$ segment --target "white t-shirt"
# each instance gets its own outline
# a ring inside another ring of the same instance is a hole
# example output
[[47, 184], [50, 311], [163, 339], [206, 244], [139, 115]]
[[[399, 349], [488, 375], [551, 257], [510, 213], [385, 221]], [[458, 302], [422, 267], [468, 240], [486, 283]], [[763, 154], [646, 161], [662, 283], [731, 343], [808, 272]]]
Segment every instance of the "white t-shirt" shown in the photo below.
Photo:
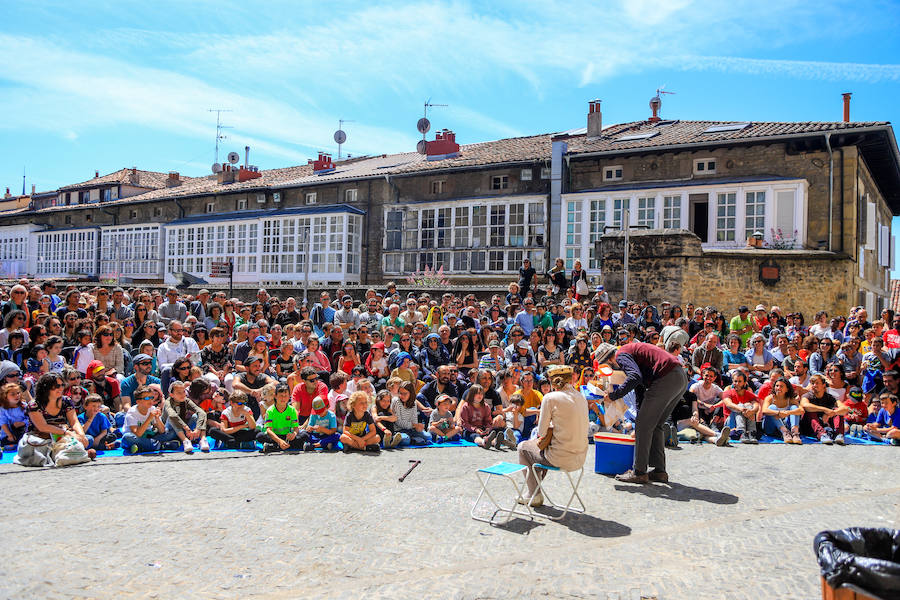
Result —
[[704, 405], [708, 407], [718, 402], [723, 391], [720, 387], [713, 383], [707, 390], [704, 386], [704, 382], [700, 381], [695, 383], [688, 390], [696, 396], [699, 404]]
[[[124, 425], [122, 429], [123, 433], [136, 433], [130, 428], [134, 427], [136, 429], [143, 425], [146, 420], [150, 418], [150, 411], [149, 409], [146, 415], [139, 412], [137, 405], [132, 405], [125, 416]], [[151, 425], [146, 431], [152, 431], [155, 425]]]
[[240, 417], [236, 416], [231, 405], [230, 405], [222, 411], [221, 418], [223, 422], [227, 421], [230, 428], [238, 425], [247, 423], [246, 411], [241, 413]]
[[830, 325], [823, 325], [815, 324], [809, 328], [809, 333], [815, 336], [820, 339], [824, 338], [826, 333], [830, 330]]

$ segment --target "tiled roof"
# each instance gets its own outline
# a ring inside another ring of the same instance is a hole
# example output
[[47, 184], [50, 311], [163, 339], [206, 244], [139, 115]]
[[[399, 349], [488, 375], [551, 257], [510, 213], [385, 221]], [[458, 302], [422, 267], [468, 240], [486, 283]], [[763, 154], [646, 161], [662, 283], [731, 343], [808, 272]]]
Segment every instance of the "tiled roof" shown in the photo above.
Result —
[[[734, 122], [708, 121], [662, 121], [655, 123], [638, 121], [629, 123], [617, 124], [604, 128], [600, 137], [590, 138], [581, 130], [555, 137], [567, 141], [569, 154], [600, 152], [612, 152], [679, 145], [698, 145], [719, 142], [734, 142], [751, 141], [757, 138], [786, 137], [796, 137], [808, 134], [848, 131], [872, 127], [889, 126], [890, 122], [751, 122], [744, 128], [704, 133], [708, 128], [717, 126], [738, 125]], [[640, 139], [621, 140], [621, 138], [640, 135]], [[653, 137], [642, 137], [649, 134]]]
[[[69, 185], [59, 188], [62, 191], [83, 188], [90, 188], [108, 184], [124, 184], [151, 189], [165, 188], [168, 177], [168, 173], [164, 173], [137, 169], [124, 168], [117, 171], [85, 181], [78, 183]], [[181, 180], [191, 180], [192, 178], [181, 176]]]
[[214, 222], [232, 220], [251, 220], [266, 217], [271, 217], [295, 215], [309, 215], [345, 212], [358, 215], [364, 215], [365, 211], [347, 204], [331, 204], [333, 205], [302, 206], [280, 209], [282, 208], [255, 210], [248, 211], [244, 210], [220, 213], [196, 215], [166, 223], [165, 227], [204, 222]]

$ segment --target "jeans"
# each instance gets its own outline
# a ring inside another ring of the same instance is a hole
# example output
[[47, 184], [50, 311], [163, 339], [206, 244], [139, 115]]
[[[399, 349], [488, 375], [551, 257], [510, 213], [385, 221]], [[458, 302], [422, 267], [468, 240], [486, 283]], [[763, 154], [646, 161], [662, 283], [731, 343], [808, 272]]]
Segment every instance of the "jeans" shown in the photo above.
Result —
[[[171, 421], [167, 421], [166, 426], [166, 434], [171, 435], [171, 439], [178, 439], [178, 433]], [[191, 430], [194, 431], [197, 429], [197, 416], [195, 415], [189, 419], [188, 425]], [[198, 438], [198, 444], [200, 438]]]
[[528, 415], [523, 417], [523, 421], [522, 436], [523, 439], [530, 439], [532, 431], [537, 424], [537, 419], [538, 415]]
[[[793, 427], [799, 427], [800, 419], [800, 415], [789, 415], [783, 419], [770, 415], [765, 415], [762, 424], [764, 433], [771, 436], [777, 436], [781, 434], [781, 429], [785, 428], [790, 432]], [[780, 409], [774, 405], [770, 405], [768, 409], [775, 410], [795, 410], [799, 407], [795, 405], [788, 406], [787, 409]]]
[[298, 433], [297, 438], [302, 445], [308, 442], [312, 443], [313, 445], [318, 444], [323, 448], [329, 443], [336, 447], [340, 440], [340, 433], [336, 432], [329, 435], [325, 435], [313, 432], [302, 431]]
[[122, 446], [128, 450], [133, 446], [137, 446], [139, 452], [155, 452], [160, 450], [165, 443], [175, 439], [175, 434], [173, 429], [170, 433], [169, 429], [164, 433], [149, 437], [139, 437], [133, 433], [129, 432], [125, 433], [122, 438]]
[[401, 435], [401, 441], [400, 446], [409, 445], [427, 445], [432, 442], [430, 434], [424, 431], [418, 431], [411, 429], [404, 429], [394, 435]]
[[803, 433], [820, 440], [824, 433], [833, 438], [837, 434], [843, 435], [844, 429], [844, 417], [839, 415], [828, 418], [824, 416], [824, 413], [808, 412], [803, 415], [801, 425]]
[[460, 434], [455, 434], [450, 437], [439, 436], [435, 434], [431, 434], [432, 439], [433, 443], [437, 443], [459, 441], [461, 437]]
[[747, 418], [741, 412], [732, 411], [727, 420], [727, 424], [732, 430], [737, 431], [755, 432], [757, 428], [757, 424], [755, 418]]

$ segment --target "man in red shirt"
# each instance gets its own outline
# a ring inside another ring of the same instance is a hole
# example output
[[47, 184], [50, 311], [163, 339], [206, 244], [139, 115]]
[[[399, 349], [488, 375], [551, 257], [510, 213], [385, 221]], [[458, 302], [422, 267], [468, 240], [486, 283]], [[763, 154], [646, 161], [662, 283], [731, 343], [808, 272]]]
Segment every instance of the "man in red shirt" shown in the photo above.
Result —
[[[669, 352], [652, 344], [634, 342], [623, 345], [617, 352], [615, 346], [602, 342], [594, 354], [599, 366], [606, 363], [625, 372], [625, 381], [614, 391], [605, 395], [611, 400], [618, 400], [634, 389], [637, 400], [638, 412], [635, 425], [635, 451], [633, 469], [616, 476], [617, 480], [631, 483], [668, 482], [665, 455], [665, 439], [663, 425], [687, 389], [688, 376], [678, 359]], [[665, 341], [667, 348], [673, 349], [687, 343], [688, 333], [678, 328], [674, 334], [668, 332]], [[648, 474], [648, 466], [655, 468]]]
[[312, 367], [308, 366], [301, 369], [301, 377], [302, 381], [295, 386], [293, 390], [291, 400], [297, 412], [301, 424], [306, 420], [308, 420], [312, 412], [312, 405], [314, 398], [321, 397], [327, 404], [328, 400], [328, 387], [319, 379], [317, 370]]
[[900, 349], [900, 314], [893, 319], [892, 328], [884, 332], [883, 337], [884, 343], [884, 347], [890, 349]]
[[733, 435], [739, 435], [741, 443], [752, 444], [759, 443], [754, 435], [757, 428], [757, 420], [760, 410], [760, 405], [755, 394], [748, 388], [747, 375], [743, 370], [737, 370], [732, 373], [732, 385], [727, 387], [723, 393], [723, 412], [728, 424], [732, 429]]

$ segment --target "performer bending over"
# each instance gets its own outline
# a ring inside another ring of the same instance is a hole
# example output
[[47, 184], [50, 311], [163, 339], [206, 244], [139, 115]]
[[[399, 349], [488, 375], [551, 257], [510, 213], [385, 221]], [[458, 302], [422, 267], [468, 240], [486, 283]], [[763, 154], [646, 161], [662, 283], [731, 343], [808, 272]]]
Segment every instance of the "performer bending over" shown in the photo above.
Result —
[[[664, 444], [664, 423], [687, 388], [688, 376], [677, 358], [665, 349], [647, 343], [633, 342], [624, 345], [616, 351], [616, 346], [603, 342], [594, 353], [598, 364], [606, 363], [625, 372], [626, 379], [624, 383], [606, 396], [613, 401], [623, 396], [635, 389], [638, 412], [635, 424], [635, 448], [633, 469], [616, 476], [617, 480], [630, 483], [645, 483], [649, 481], [668, 482]], [[665, 340], [666, 346], [683, 343], [675, 333]], [[648, 465], [655, 468], [648, 474]]]

